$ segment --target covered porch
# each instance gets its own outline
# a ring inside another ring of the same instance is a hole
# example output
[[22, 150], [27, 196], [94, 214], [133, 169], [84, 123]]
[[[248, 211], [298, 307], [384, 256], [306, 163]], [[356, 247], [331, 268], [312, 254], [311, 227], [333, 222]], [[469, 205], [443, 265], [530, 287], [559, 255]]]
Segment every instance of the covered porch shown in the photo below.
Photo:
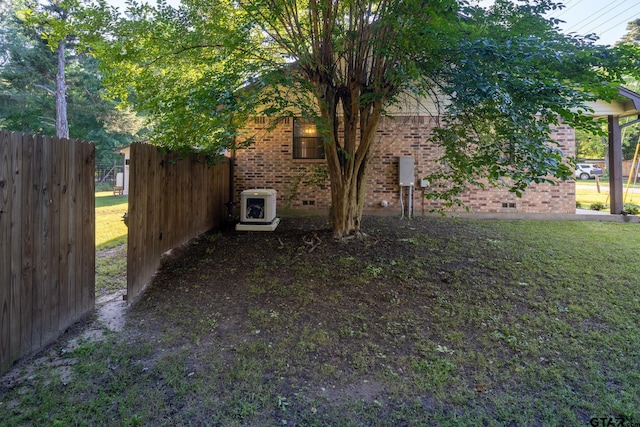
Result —
[[[621, 86], [619, 91], [621, 99], [610, 102], [600, 101], [591, 105], [593, 112], [595, 118], [607, 118], [608, 126], [608, 163], [607, 168], [609, 172], [610, 206], [610, 214], [623, 214], [624, 210], [623, 194], [623, 185], [622, 138], [622, 128], [640, 123], [640, 94], [639, 94]], [[620, 119], [635, 116], [637, 119], [620, 125]]]

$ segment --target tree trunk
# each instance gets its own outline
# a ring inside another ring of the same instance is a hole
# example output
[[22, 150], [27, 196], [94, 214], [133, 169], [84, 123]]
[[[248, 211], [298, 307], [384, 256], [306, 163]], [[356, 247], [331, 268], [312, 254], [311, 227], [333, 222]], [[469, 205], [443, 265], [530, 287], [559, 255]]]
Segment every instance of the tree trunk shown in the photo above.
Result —
[[[351, 47], [342, 55], [336, 55], [331, 41], [323, 38], [331, 36], [331, 29], [313, 36], [323, 40], [317, 40], [313, 57], [306, 64], [303, 60], [300, 66], [305, 76], [313, 85], [316, 104], [319, 108], [323, 126], [322, 134], [331, 187], [331, 203], [330, 215], [334, 238], [341, 238], [347, 235], [360, 234], [366, 191], [367, 168], [376, 131], [385, 104], [395, 87], [384, 79], [390, 65], [384, 56], [371, 53], [372, 46], [381, 43], [372, 36], [378, 32], [372, 32], [368, 26], [365, 16], [350, 23], [353, 33], [359, 33], [361, 48]], [[328, 11], [328, 17], [334, 11]]]
[[[362, 164], [358, 170], [354, 170], [349, 176], [335, 177], [330, 177], [331, 181], [332, 195], [332, 203], [330, 213], [334, 238], [341, 238], [345, 236], [360, 233], [361, 223], [364, 207], [364, 203], [366, 192], [366, 165]], [[339, 186], [334, 186], [334, 182], [341, 181]]]
[[[331, 185], [331, 203], [330, 215], [334, 238], [341, 238], [348, 235], [360, 234], [361, 222], [364, 209], [368, 163], [371, 149], [382, 108], [374, 109], [370, 112], [362, 111], [355, 114], [344, 113], [344, 128], [342, 144], [337, 137], [337, 129], [332, 129], [331, 136], [325, 144], [325, 153], [329, 153], [327, 160]], [[337, 109], [326, 109], [321, 107], [325, 120], [337, 126]]]
[[58, 46], [58, 64], [56, 76], [56, 127], [56, 136], [60, 138], [69, 138], [69, 131], [67, 117], [66, 85], [65, 76], [65, 43], [63, 39]]

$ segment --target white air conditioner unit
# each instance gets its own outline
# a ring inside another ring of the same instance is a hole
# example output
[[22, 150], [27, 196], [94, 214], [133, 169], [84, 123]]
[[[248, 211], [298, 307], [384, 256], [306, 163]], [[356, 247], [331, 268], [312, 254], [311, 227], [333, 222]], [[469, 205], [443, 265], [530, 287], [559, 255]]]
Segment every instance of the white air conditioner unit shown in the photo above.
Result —
[[241, 192], [240, 223], [236, 225], [236, 230], [257, 231], [274, 231], [280, 220], [276, 216], [276, 190], [270, 189], [249, 189]]

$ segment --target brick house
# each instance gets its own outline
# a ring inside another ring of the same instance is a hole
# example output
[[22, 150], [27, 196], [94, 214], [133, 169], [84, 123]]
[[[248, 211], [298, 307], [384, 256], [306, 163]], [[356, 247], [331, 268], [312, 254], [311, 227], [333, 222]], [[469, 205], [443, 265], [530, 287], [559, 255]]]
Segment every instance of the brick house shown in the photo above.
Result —
[[[254, 117], [243, 131], [246, 135], [255, 135], [255, 145], [235, 151], [234, 181], [237, 201], [241, 191], [254, 188], [276, 189], [278, 210], [288, 207], [295, 209], [329, 209], [331, 202], [330, 197], [329, 178], [314, 173], [326, 164], [319, 139], [312, 125], [299, 118], [282, 119], [270, 132], [265, 130], [270, 123], [267, 117]], [[424, 114], [396, 115], [381, 118], [377, 132], [368, 174], [365, 210], [387, 210], [400, 213], [401, 207], [399, 177], [399, 156], [412, 156], [414, 160], [415, 184], [412, 197], [414, 215], [419, 215], [439, 207], [437, 201], [426, 200], [422, 195], [421, 179], [435, 167], [437, 159], [442, 155], [442, 149], [426, 141], [435, 127], [437, 117]], [[555, 186], [548, 184], [531, 185], [520, 199], [505, 188], [474, 188], [462, 196], [463, 203], [473, 212], [575, 213], [575, 182], [567, 181]], [[567, 156], [572, 157], [575, 153], [575, 133], [570, 127], [559, 127], [553, 136]], [[405, 191], [402, 197], [406, 207], [409, 191]]]

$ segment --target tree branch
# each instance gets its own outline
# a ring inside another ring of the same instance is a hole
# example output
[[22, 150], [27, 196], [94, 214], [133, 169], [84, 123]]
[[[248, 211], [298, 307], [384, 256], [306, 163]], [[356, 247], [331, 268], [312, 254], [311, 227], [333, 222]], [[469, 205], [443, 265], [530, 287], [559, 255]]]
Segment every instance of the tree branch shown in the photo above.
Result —
[[[169, 57], [177, 56], [190, 51], [200, 49], [217, 49], [226, 48], [225, 44], [203, 44], [201, 45], [183, 46], [179, 49], [169, 53], [162, 55], [157, 56], [152, 60], [143, 64], [143, 66], [149, 66]], [[235, 48], [240, 52], [250, 57], [252, 57], [262, 61], [269, 62], [273, 61], [269, 58], [266, 58], [256, 54], [256, 50], [248, 50], [241, 48]]]
[[47, 86], [36, 84], [34, 84], [34, 87], [39, 88], [44, 90], [50, 95], [55, 95], [55, 91], [46, 87]]

